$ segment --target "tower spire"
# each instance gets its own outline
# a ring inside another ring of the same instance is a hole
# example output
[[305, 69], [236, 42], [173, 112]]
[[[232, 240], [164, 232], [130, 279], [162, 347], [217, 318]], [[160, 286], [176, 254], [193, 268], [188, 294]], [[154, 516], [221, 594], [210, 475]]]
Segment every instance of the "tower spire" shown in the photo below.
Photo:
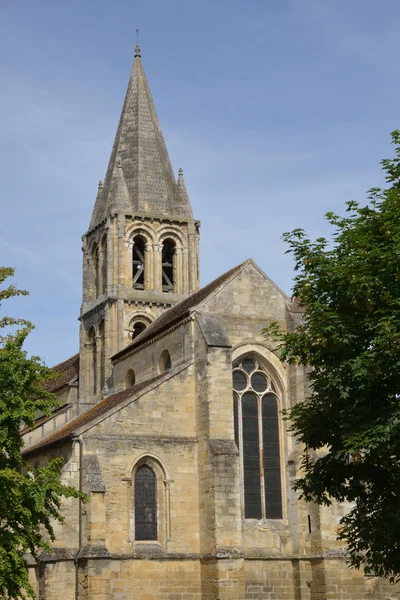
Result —
[[176, 217], [180, 219], [194, 219], [187, 193], [178, 192], [177, 185], [145, 73], [143, 68], [137, 30], [135, 58], [119, 123], [103, 187], [97, 198], [93, 212], [89, 230], [93, 229], [112, 212], [135, 215], [161, 217]]

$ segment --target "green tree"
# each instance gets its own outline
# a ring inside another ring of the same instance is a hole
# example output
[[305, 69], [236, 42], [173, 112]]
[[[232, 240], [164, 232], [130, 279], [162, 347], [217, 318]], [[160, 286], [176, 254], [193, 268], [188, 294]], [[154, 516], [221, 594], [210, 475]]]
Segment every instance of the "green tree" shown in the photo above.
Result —
[[[56, 404], [55, 396], [45, 390], [44, 383], [55, 376], [37, 356], [28, 357], [22, 345], [33, 326], [28, 321], [2, 316], [0, 320], [0, 330], [5, 332], [0, 338], [0, 596], [7, 595], [11, 600], [28, 596], [34, 598], [34, 592], [29, 584], [27, 566], [24, 555], [30, 552], [36, 558], [39, 552], [49, 548], [42, 532], [47, 531], [49, 539], [54, 539], [52, 519], [62, 521], [60, 510], [62, 497], [83, 497], [73, 488], [64, 486], [60, 483], [59, 474], [62, 463], [58, 458], [42, 468], [33, 471], [21, 454], [23, 444], [20, 433], [21, 422], [32, 427], [38, 410], [48, 415]], [[11, 286], [0, 288], [0, 307], [5, 299], [28, 293]], [[15, 273], [12, 268], [0, 268], [0, 284]]]
[[310, 392], [305, 402], [298, 404], [286, 413], [295, 436], [303, 444], [302, 475], [294, 485], [304, 499], [327, 505], [333, 500], [352, 502], [350, 512], [342, 519], [338, 537], [347, 544], [350, 566], [357, 567], [364, 566], [366, 572], [398, 580], [400, 575], [400, 130], [391, 133], [396, 155], [381, 162], [387, 184], [384, 189], [376, 188], [369, 190], [367, 206], [361, 206], [353, 201], [347, 203], [347, 216], [343, 217], [328, 212], [326, 218], [333, 228], [332, 239], [319, 238], [313, 241], [299, 228], [283, 236], [295, 261], [294, 295], [305, 309], [300, 325], [292, 332], [282, 332], [275, 323], [264, 330], [265, 335], [277, 340], [281, 359], [292, 364], [303, 364], [309, 367]]

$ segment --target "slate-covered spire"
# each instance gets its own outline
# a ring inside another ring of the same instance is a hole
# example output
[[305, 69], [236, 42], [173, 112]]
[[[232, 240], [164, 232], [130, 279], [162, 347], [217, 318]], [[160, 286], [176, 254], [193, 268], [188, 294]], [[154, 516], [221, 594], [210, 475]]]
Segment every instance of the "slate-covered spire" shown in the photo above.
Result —
[[183, 170], [184, 169], [180, 168], [178, 174], [175, 205], [178, 210], [178, 214], [181, 214], [182, 210], [186, 214], [190, 211], [190, 215], [193, 219], [193, 216], [189, 198], [183, 177]]
[[177, 217], [193, 219], [193, 215], [188, 196], [183, 184], [176, 183], [171, 164], [142, 63], [139, 45], [136, 46], [134, 63], [109, 163], [103, 187], [96, 200], [90, 225], [91, 230], [111, 212], [123, 212], [140, 215]]

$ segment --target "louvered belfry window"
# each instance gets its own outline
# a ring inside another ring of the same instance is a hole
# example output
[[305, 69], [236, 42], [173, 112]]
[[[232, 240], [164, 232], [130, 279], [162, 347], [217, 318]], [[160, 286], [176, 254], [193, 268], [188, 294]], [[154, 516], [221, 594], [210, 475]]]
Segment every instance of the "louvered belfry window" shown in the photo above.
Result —
[[138, 468], [135, 478], [135, 540], [140, 541], [157, 540], [157, 499], [156, 476], [152, 468], [147, 465], [144, 465]]
[[174, 288], [174, 266], [173, 268], [175, 250], [175, 246], [174, 242], [170, 240], [166, 240], [163, 244], [162, 249], [162, 290], [165, 292], [172, 292]]
[[144, 289], [145, 261], [145, 241], [140, 237], [138, 236], [133, 239], [132, 258], [132, 287], [136, 289]]
[[263, 518], [276, 519], [282, 519], [282, 498], [280, 456], [278, 399], [276, 393], [276, 387], [264, 367], [254, 357], [246, 357], [234, 363], [233, 372], [233, 400], [235, 440], [239, 448], [241, 459], [242, 476], [244, 491], [244, 513], [246, 519], [259, 519]]

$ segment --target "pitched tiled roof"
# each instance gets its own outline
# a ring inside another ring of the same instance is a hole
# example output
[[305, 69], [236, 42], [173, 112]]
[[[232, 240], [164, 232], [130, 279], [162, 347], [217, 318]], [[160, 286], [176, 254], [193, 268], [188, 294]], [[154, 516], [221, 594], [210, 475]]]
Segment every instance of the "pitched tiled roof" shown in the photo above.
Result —
[[249, 259], [223, 274], [205, 286], [170, 308], [164, 312], [129, 345], [114, 355], [111, 359], [117, 359], [123, 356], [146, 341], [166, 330], [175, 323], [184, 318], [198, 305], [236, 274], [247, 264], [253, 262]]
[[160, 380], [169, 373], [164, 372], [146, 381], [137, 384], [106, 398], [71, 421], [57, 431], [42, 439], [34, 445], [28, 447], [22, 451], [22, 454], [29, 454], [37, 450], [72, 437], [75, 431], [99, 417], [131, 396], [133, 396]]
[[67, 386], [73, 378], [78, 376], [79, 372], [79, 355], [78, 353], [65, 361], [60, 363], [51, 369], [60, 376], [52, 380], [47, 381], [44, 385], [45, 389], [50, 392], [55, 392]]

